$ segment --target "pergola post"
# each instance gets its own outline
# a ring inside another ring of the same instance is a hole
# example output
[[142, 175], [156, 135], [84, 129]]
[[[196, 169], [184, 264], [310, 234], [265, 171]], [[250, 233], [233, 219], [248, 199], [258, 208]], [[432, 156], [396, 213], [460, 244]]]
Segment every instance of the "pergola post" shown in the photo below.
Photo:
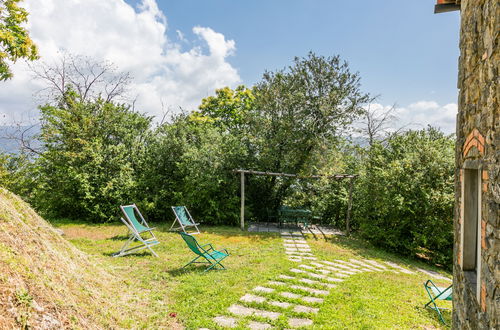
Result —
[[346, 235], [349, 236], [350, 234], [350, 222], [352, 205], [352, 201], [353, 185], [354, 177], [351, 177], [349, 181], [349, 189], [348, 204], [346, 218]]
[[241, 230], [244, 230], [245, 228], [244, 212], [245, 208], [245, 174], [244, 172], [240, 172], [241, 184], [241, 201], [240, 220], [240, 226]]

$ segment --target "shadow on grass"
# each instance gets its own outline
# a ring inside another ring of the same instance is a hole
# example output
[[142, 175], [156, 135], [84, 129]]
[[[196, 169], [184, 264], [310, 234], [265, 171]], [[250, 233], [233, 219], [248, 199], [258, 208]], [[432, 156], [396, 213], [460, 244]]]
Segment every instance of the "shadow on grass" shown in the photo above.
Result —
[[181, 276], [187, 274], [192, 274], [190, 273], [202, 275], [203, 274], [208, 274], [209, 272], [216, 271], [225, 271], [225, 269], [213, 269], [206, 271], [205, 270], [209, 267], [208, 264], [203, 265], [199, 264], [201, 265], [190, 265], [185, 268], [183, 267], [170, 270], [166, 272], [171, 275], [173, 277]]
[[112, 237], [108, 238], [109, 240], [116, 241], [123, 241], [129, 239], [129, 236], [127, 235], [123, 235], [119, 234], [121, 235], [116, 235]]
[[115, 256], [118, 252], [119, 251], [115, 252], [103, 252], [102, 255], [109, 257], [129, 258], [141, 258], [149, 256], [153, 256], [154, 255], [150, 252], [148, 251], [143, 251], [129, 254], [121, 256]]
[[424, 260], [405, 255], [399, 254], [377, 247], [368, 241], [354, 236], [347, 237], [345, 236], [335, 235], [325, 240], [344, 248], [354, 251], [358, 255], [365, 258], [380, 258], [399, 263], [403, 262], [407, 265], [410, 265], [416, 267], [420, 267], [428, 269], [429, 267], [450, 273], [448, 269], [435, 265]]

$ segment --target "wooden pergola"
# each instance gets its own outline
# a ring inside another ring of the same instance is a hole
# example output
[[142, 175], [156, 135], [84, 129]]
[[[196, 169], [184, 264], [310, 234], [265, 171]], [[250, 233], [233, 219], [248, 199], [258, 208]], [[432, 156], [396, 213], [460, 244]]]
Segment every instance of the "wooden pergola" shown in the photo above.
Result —
[[348, 204], [346, 218], [346, 235], [349, 235], [350, 227], [349, 228], [351, 215], [352, 203], [353, 181], [359, 175], [349, 174], [321, 175], [301, 176], [297, 174], [279, 173], [258, 171], [252, 170], [240, 169], [236, 169], [232, 172], [240, 173], [241, 183], [241, 198], [240, 221], [240, 226], [241, 230], [244, 230], [245, 220], [245, 174], [260, 175], [269, 176], [292, 177], [300, 179], [316, 179], [325, 177], [325, 178], [338, 180], [349, 179], [349, 191]]

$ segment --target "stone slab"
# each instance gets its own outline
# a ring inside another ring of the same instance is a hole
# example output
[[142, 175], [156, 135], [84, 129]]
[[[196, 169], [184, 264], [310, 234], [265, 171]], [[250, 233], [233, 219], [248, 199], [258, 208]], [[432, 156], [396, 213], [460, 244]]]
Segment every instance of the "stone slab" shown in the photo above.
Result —
[[311, 288], [298, 285], [291, 285], [290, 288], [296, 289], [304, 291], [318, 295], [328, 295], [329, 293], [329, 291], [316, 289]]
[[260, 292], [270, 293], [274, 291], [274, 289], [273, 288], [269, 288], [260, 286], [256, 286], [258, 287], [253, 288], [253, 291]]
[[252, 330], [257, 330], [268, 329], [272, 327], [270, 324], [259, 322], [254, 321], [250, 321], [248, 324], [248, 328]]
[[315, 314], [319, 312], [319, 308], [315, 308], [301, 305], [296, 305], [293, 310], [294, 312], [299, 313], [313, 313]]
[[299, 279], [299, 283], [300, 282], [312, 285], [319, 285], [324, 286], [330, 288], [335, 288], [336, 286], [336, 285], [328, 283], [326, 283], [318, 281], [305, 278], [301, 278], [303, 279]]
[[277, 281], [269, 281], [268, 283], [269, 285], [273, 285], [282, 286], [287, 284], [285, 282]]
[[312, 303], [319, 303], [317, 304], [323, 303], [324, 299], [322, 298], [312, 297], [308, 296], [306, 297], [302, 297], [301, 300], [305, 302]]
[[293, 304], [285, 302], [276, 301], [272, 301], [268, 303], [271, 305], [276, 306], [282, 308], [288, 308], [293, 305]]
[[223, 327], [233, 328], [237, 326], [238, 320], [234, 318], [225, 316], [218, 316], [214, 318], [213, 321], [220, 326]]
[[295, 277], [282, 274], [278, 276], [278, 278], [283, 279], [292, 280], [296, 279]]
[[309, 319], [299, 318], [289, 318], [288, 321], [288, 323], [291, 327], [295, 328], [309, 326], [313, 324], [313, 321]]
[[300, 265], [299, 266], [299, 267], [311, 270], [313, 270], [317, 268], [307, 265], [302, 264]]
[[387, 267], [383, 265], [382, 265], [374, 260], [365, 259], [364, 262], [371, 264], [371, 265], [384, 270], [387, 270]]
[[267, 300], [263, 297], [257, 296], [250, 294], [246, 294], [240, 298], [240, 301], [247, 302], [253, 302], [262, 303], [266, 301]]
[[415, 272], [409, 270], [398, 265], [392, 262], [386, 261], [384, 262], [389, 266], [397, 269], [401, 272], [408, 274], [415, 274]]
[[279, 294], [282, 296], [286, 298], [297, 299], [302, 297], [303, 296], [294, 293], [288, 292], [280, 292]]
[[251, 308], [240, 305], [234, 304], [229, 307], [228, 310], [231, 313], [240, 316], [252, 316], [250, 315], [258, 316], [271, 319], [274, 320], [278, 318], [278, 317], [282, 314], [277, 312], [273, 312]]

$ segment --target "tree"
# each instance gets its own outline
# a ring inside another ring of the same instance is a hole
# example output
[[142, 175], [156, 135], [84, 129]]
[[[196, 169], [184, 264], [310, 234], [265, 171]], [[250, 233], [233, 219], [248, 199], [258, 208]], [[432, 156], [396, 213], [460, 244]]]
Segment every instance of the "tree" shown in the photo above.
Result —
[[355, 201], [356, 209], [355, 216], [361, 235], [377, 245], [399, 253], [414, 256], [419, 254], [436, 263], [451, 265], [453, 238], [454, 166], [454, 138], [430, 127], [427, 129], [415, 131], [411, 130], [390, 136], [385, 145], [377, 141], [370, 149], [369, 161], [364, 162], [366, 168], [360, 177]]
[[54, 216], [88, 220], [97, 222], [111, 220], [116, 214], [117, 206], [134, 200], [137, 192], [137, 175], [145, 149], [144, 145], [149, 133], [151, 119], [132, 110], [128, 106], [107, 102], [102, 99], [82, 102], [76, 93], [70, 90], [65, 93], [64, 107], [48, 105], [40, 107], [42, 118], [42, 130], [40, 138], [44, 146], [44, 153], [36, 160], [39, 170], [36, 184], [37, 188], [33, 201], [38, 208]]
[[46, 87], [38, 92], [42, 99], [42, 102], [61, 106], [60, 102], [65, 100], [65, 94], [70, 89], [76, 93], [72, 93], [76, 99], [81, 102], [94, 101], [101, 99], [105, 102], [117, 101], [120, 97], [124, 97], [131, 79], [130, 74], [126, 72], [118, 72], [112, 63], [105, 61], [99, 61], [89, 57], [78, 55], [74, 55], [63, 52], [57, 62], [52, 64], [43, 63], [30, 67], [35, 77], [45, 83]]
[[[350, 71], [346, 62], [341, 61], [340, 56], [324, 57], [310, 53], [304, 58], [295, 58], [293, 65], [284, 70], [265, 73], [261, 82], [254, 88], [255, 106], [250, 115], [250, 136], [254, 137], [255, 151], [259, 158], [258, 165], [260, 169], [270, 171], [308, 174], [314, 167], [310, 160], [315, 151], [322, 146], [331, 144], [350, 123], [364, 112], [363, 105], [370, 98], [360, 90], [359, 75]], [[279, 205], [292, 181], [288, 179], [272, 178], [261, 178], [260, 186], [265, 190], [255, 192], [256, 196], [271, 199], [274, 207]]]
[[27, 30], [20, 25], [27, 22], [28, 14], [26, 10], [18, 6], [18, 3], [23, 0], [0, 0], [0, 81], [3, 81], [13, 77], [13, 75], [9, 67], [9, 62], [15, 62], [21, 58], [25, 58], [29, 60], [36, 60], [38, 57], [37, 48], [30, 38]]
[[228, 87], [221, 88], [216, 90], [216, 95], [204, 98], [199, 108], [202, 114], [214, 119], [215, 121], [215, 125], [220, 127], [237, 128], [242, 125], [245, 116], [254, 106], [255, 97], [251, 89], [246, 88], [244, 85], [240, 85], [234, 90]]

